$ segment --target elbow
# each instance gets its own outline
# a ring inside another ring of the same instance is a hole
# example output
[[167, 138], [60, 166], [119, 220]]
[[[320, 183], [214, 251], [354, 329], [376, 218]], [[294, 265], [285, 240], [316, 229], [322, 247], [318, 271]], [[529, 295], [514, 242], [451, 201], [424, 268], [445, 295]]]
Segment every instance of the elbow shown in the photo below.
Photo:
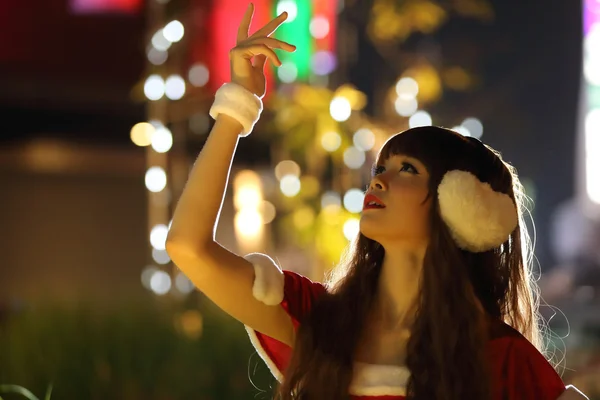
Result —
[[206, 254], [209, 248], [209, 243], [202, 242], [191, 243], [190, 241], [182, 239], [172, 235], [169, 232], [165, 245], [165, 249], [170, 258], [177, 264], [178, 259], [191, 257], [198, 258], [202, 257], [203, 254]]

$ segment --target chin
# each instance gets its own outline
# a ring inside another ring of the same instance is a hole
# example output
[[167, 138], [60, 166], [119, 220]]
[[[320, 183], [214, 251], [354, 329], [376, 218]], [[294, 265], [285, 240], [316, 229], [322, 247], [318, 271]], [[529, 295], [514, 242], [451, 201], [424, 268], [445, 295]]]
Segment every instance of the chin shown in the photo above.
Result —
[[371, 226], [373, 224], [369, 223], [364, 223], [362, 217], [359, 224], [359, 230], [361, 234], [369, 239], [377, 241], [376, 237], [377, 237], [376, 231], [375, 233], [374, 231], [376, 230], [375, 227]]

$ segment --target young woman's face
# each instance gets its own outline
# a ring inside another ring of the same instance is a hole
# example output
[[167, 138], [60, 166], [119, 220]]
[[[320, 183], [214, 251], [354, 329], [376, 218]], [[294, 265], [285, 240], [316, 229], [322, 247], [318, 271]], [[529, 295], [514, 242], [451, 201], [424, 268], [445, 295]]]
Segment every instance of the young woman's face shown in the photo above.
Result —
[[382, 160], [376, 167], [375, 172], [366, 195], [372, 194], [379, 198], [384, 204], [385, 208], [371, 208], [363, 209], [360, 221], [360, 230], [363, 235], [385, 246], [397, 244], [413, 246], [421, 246], [427, 243], [429, 236], [429, 212], [431, 205], [431, 199], [427, 199], [428, 191], [429, 174], [426, 168], [418, 159], [401, 155], [392, 155], [386, 160]]

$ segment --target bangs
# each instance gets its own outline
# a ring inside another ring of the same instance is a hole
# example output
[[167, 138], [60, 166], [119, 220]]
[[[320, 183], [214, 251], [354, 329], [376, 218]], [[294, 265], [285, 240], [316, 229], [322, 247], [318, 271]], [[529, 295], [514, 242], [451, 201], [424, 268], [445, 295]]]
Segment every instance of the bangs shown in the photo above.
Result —
[[417, 159], [423, 163], [429, 172], [431, 184], [436, 187], [444, 173], [452, 169], [458, 169], [476, 172], [477, 168], [473, 153], [474, 146], [472, 141], [454, 131], [444, 128], [432, 126], [426, 126], [409, 129], [390, 138], [383, 146], [377, 157], [377, 165], [382, 164], [390, 157], [396, 155], [403, 155]]

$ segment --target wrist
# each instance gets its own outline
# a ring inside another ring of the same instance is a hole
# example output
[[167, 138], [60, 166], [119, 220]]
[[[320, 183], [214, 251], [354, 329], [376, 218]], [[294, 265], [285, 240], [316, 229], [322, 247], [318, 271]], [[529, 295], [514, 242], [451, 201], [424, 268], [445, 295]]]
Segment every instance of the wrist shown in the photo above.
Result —
[[235, 132], [236, 136], [242, 134], [244, 129], [243, 125], [236, 119], [224, 113], [220, 113], [215, 120], [215, 124], [219, 125], [230, 131]]
[[225, 84], [218, 89], [215, 96], [215, 100], [209, 112], [211, 116], [216, 120], [219, 115], [224, 114], [237, 121], [243, 127], [240, 136], [244, 137], [250, 134], [262, 111], [263, 107], [261, 99], [249, 90], [239, 84], [231, 82]]

